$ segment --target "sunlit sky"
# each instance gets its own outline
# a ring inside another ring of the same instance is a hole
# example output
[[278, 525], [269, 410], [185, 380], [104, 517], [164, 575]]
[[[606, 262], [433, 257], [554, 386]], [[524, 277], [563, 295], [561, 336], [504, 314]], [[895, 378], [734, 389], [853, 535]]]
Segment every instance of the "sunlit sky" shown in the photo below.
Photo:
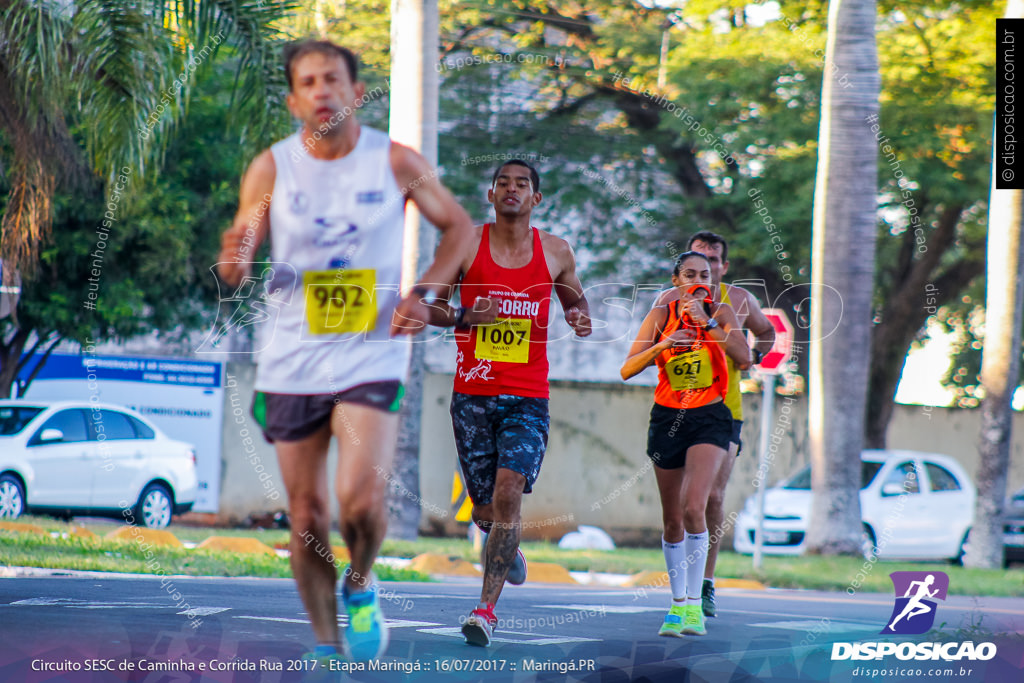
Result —
[[[954, 395], [942, 385], [941, 378], [949, 368], [955, 335], [945, 333], [936, 325], [930, 321], [928, 329], [931, 339], [921, 348], [910, 350], [895, 398], [898, 403], [943, 406], [947, 406], [952, 403]], [[1014, 410], [1024, 410], [1024, 390], [1017, 388], [1012, 404]]]
[[913, 349], [907, 358], [896, 396], [896, 402], [903, 403], [943, 406], [950, 405], [954, 397], [953, 393], [945, 388], [940, 381], [950, 365], [950, 357], [953, 348], [954, 334], [945, 334], [934, 323], [929, 323], [928, 331], [931, 337], [923, 348]]

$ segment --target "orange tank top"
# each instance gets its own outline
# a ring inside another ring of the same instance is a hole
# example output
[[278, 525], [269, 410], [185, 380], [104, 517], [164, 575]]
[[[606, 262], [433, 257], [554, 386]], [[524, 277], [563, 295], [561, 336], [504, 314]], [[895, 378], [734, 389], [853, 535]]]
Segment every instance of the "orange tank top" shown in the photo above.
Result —
[[[697, 407], [709, 404], [727, 395], [729, 378], [724, 349], [721, 344], [710, 339], [706, 330], [697, 327], [699, 335], [690, 348], [672, 347], [659, 354], [655, 360], [658, 370], [658, 382], [655, 392], [655, 403], [666, 407], [680, 409]], [[658, 339], [658, 343], [674, 333], [685, 323], [678, 310], [680, 301], [669, 303], [669, 312], [665, 327]]]

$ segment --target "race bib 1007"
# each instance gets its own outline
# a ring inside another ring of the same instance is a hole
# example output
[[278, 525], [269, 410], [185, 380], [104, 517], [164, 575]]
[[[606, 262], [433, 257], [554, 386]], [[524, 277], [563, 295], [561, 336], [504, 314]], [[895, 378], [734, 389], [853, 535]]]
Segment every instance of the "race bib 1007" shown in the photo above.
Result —
[[511, 318], [487, 325], [476, 326], [476, 347], [475, 354], [477, 359], [515, 363], [527, 363], [529, 359], [531, 320]]

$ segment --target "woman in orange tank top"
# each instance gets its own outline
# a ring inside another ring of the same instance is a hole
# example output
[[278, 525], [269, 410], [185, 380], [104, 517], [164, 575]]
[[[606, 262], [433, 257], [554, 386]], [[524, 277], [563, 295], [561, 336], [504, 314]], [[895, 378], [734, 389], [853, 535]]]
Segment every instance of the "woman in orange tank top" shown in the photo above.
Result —
[[674, 601], [658, 634], [663, 636], [704, 635], [706, 631], [701, 604], [701, 588], [709, 540], [705, 512], [714, 477], [727, 453], [732, 431], [732, 414], [722, 401], [729, 387], [725, 355], [750, 354], [733, 309], [727, 304], [714, 304], [709, 294], [711, 290], [710, 267], [707, 256], [693, 251], [681, 254], [673, 269], [672, 284], [680, 290], [680, 300], [653, 308], [643, 322], [620, 373], [625, 381], [652, 365], [658, 366], [659, 379], [648, 430], [648, 455], [653, 463], [662, 505], [664, 530], [662, 543]]

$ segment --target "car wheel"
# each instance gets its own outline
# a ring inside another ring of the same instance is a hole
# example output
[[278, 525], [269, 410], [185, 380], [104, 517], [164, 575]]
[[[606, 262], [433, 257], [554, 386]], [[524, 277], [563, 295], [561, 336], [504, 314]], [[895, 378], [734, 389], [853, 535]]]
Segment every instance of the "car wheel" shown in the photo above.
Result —
[[10, 474], [5, 474], [0, 477], [0, 518], [9, 518], [13, 519], [22, 515], [25, 507], [25, 497], [24, 488], [18, 478]]
[[137, 507], [135, 518], [141, 522], [142, 526], [150, 528], [164, 528], [170, 523], [173, 505], [170, 493], [164, 485], [155, 483], [147, 486], [140, 497]]
[[870, 561], [876, 559], [878, 550], [875, 536], [871, 527], [865, 524], [863, 527], [861, 545], [861, 553], [865, 559]]
[[963, 561], [967, 551], [967, 547], [970, 530], [968, 529], [965, 533], [959, 545], [957, 555], [949, 559], [949, 563], [956, 566], [963, 566]]

